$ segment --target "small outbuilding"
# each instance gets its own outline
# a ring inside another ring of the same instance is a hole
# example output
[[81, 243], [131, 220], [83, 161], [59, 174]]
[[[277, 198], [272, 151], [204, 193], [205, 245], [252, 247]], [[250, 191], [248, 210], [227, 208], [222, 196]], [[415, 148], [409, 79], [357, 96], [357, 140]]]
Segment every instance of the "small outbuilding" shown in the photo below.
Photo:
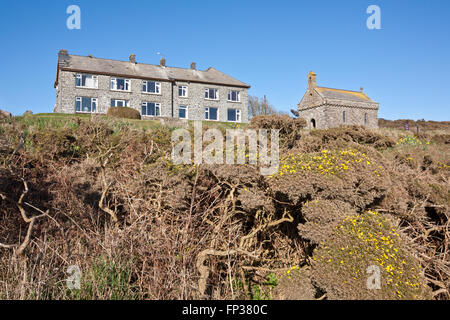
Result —
[[317, 74], [311, 71], [308, 75], [308, 88], [302, 99], [298, 105], [299, 116], [307, 121], [307, 128], [313, 129], [315, 128], [324, 129], [346, 125], [361, 125], [370, 128], [378, 128], [378, 115], [379, 103], [373, 101], [363, 92], [363, 88], [358, 91], [354, 91], [322, 87], [317, 86]]

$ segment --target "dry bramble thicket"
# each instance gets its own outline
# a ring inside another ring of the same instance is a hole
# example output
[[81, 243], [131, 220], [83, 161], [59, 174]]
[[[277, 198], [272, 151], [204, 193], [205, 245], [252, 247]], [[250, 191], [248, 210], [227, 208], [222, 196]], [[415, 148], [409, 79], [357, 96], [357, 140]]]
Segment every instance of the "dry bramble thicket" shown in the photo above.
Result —
[[[449, 214], [450, 135], [448, 127], [437, 130], [422, 130], [418, 135], [393, 128], [370, 131], [360, 127], [345, 127], [327, 130], [304, 131], [302, 119], [276, 117], [254, 117], [250, 127], [280, 128], [281, 158], [279, 172], [271, 176], [262, 176], [255, 165], [174, 165], [171, 159], [171, 129], [162, 125], [143, 130], [126, 122], [97, 117], [85, 118], [68, 117], [65, 121], [53, 122], [15, 118], [0, 121], [0, 299], [450, 299]], [[78, 266], [82, 272], [80, 289], [67, 289], [68, 266]], [[367, 288], [367, 269], [376, 265], [381, 271], [381, 290]]]

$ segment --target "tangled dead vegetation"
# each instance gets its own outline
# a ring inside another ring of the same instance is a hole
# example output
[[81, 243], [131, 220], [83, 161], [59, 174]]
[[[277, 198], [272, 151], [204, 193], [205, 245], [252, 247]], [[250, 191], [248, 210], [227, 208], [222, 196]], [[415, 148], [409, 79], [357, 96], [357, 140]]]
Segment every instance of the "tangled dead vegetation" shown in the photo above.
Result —
[[[358, 127], [350, 127], [310, 132], [302, 130], [301, 120], [278, 118], [255, 118], [251, 126], [266, 128], [282, 127], [279, 172], [271, 176], [262, 176], [257, 167], [250, 165], [176, 165], [171, 160], [171, 130], [165, 127], [142, 131], [120, 121], [94, 118], [83, 122], [76, 119], [59, 128], [41, 127], [10, 119], [0, 124], [0, 298], [9, 299], [292, 299], [448, 299], [450, 282], [448, 244], [449, 234], [449, 155], [446, 140], [429, 133], [423, 137], [399, 136], [398, 140]], [[373, 292], [366, 288], [366, 267], [376, 265], [382, 269], [382, 290]], [[68, 290], [65, 284], [68, 267], [75, 265], [82, 271], [80, 290]]]

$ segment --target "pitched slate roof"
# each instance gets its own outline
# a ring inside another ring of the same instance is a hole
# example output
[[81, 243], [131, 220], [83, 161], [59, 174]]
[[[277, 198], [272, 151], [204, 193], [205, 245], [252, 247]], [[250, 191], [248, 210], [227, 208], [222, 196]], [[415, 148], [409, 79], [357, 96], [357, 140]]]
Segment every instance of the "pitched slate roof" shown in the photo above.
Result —
[[351, 101], [366, 102], [373, 102], [365, 93], [361, 91], [361, 92], [346, 90], [330, 88], [322, 87], [316, 87], [316, 89], [323, 97], [331, 99], [347, 100]]
[[166, 81], [186, 81], [220, 85], [234, 86], [239, 87], [250, 88], [249, 85], [223, 73], [211, 67], [206, 70], [197, 70], [163, 66], [157, 65], [138, 63], [132, 63], [129, 61], [123, 61], [97, 58], [90, 56], [83, 56], [68, 54], [62, 50], [58, 57], [58, 64], [60, 69], [66, 71], [89, 72], [99, 74], [122, 76], [128, 77]]

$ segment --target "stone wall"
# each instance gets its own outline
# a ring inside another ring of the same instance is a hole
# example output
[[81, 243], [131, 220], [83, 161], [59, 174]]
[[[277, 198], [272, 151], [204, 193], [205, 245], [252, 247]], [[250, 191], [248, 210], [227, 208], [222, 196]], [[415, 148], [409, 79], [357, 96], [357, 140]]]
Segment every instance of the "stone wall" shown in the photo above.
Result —
[[[130, 78], [131, 91], [127, 92], [110, 90], [110, 76], [98, 75], [98, 89], [77, 88], [75, 85], [76, 79], [76, 73], [67, 71], [59, 71], [59, 81], [56, 92], [56, 101], [55, 112], [62, 113], [75, 113], [75, 97], [92, 97], [98, 99], [97, 113], [106, 113], [110, 105], [112, 99], [130, 100], [130, 107], [137, 109], [141, 112], [141, 107], [143, 102], [153, 102], [161, 104], [161, 117], [173, 117], [178, 118], [178, 107], [181, 105], [188, 107], [188, 116], [189, 120], [204, 120], [205, 116], [205, 107], [217, 107], [219, 110], [219, 117], [218, 121], [227, 121], [227, 112], [228, 108], [232, 108], [241, 110], [241, 122], [248, 122], [248, 89], [244, 88], [212, 85], [197, 83], [158, 81], [161, 82], [161, 94], [156, 94], [142, 93], [142, 80]], [[215, 88], [219, 90], [219, 101], [204, 99], [204, 92], [205, 88]], [[240, 91], [241, 102], [231, 102], [227, 101], [228, 90], [236, 90]], [[188, 86], [188, 98], [178, 97], [178, 85], [184, 85]], [[172, 97], [173, 99], [173, 116], [172, 113]], [[151, 118], [147, 116], [143, 118]]]
[[[329, 127], [328, 124], [328, 115], [327, 115], [325, 106], [318, 106], [320, 107], [316, 107], [304, 110], [299, 110], [299, 114], [300, 118], [304, 118], [306, 120], [308, 129], [325, 129]], [[314, 121], [315, 125], [314, 127], [313, 123]]]
[[[248, 90], [244, 88], [239, 88], [204, 84], [200, 83], [189, 83], [176, 81], [174, 87], [174, 116], [178, 118], [178, 106], [188, 106], [188, 114], [189, 120], [204, 120], [205, 116], [205, 107], [218, 107], [218, 121], [227, 121], [227, 111], [229, 108], [241, 110], [241, 122], [248, 122]], [[204, 92], [205, 88], [218, 89], [219, 93], [219, 100], [211, 100], [205, 99], [205, 93]], [[240, 102], [232, 102], [228, 101], [228, 90], [233, 90], [240, 91]], [[181, 85], [188, 86], [188, 98], [178, 97], [178, 86]]]
[[[379, 104], [375, 102], [363, 102], [346, 100], [330, 99], [324, 99], [319, 96], [315, 90], [308, 89], [298, 105], [299, 116], [307, 121], [307, 128], [313, 129], [313, 119], [315, 122], [315, 128], [320, 129], [324, 129], [341, 126], [342, 125], [362, 125], [371, 128], [378, 128], [378, 112]], [[346, 122], [343, 121], [343, 114], [344, 110], [346, 114]], [[367, 122], [365, 122], [365, 113], [367, 118]]]
[[[336, 127], [342, 125], [360, 125], [365, 126], [368, 128], [378, 128], [378, 109], [372, 109], [364, 108], [341, 106], [332, 106], [327, 106], [327, 119], [329, 127]], [[343, 114], [345, 111], [345, 121], [344, 123]], [[365, 114], [366, 116], [366, 123], [365, 120]]]
[[[352, 107], [333, 105], [321, 105], [321, 106], [299, 111], [299, 115], [307, 121], [307, 128], [312, 129], [313, 125], [312, 120], [314, 119], [316, 125], [315, 128], [320, 129], [324, 129], [341, 126], [342, 125], [362, 125], [368, 128], [378, 128], [378, 109], [373, 109]], [[346, 114], [346, 122], [343, 121], [343, 114], [344, 110]], [[367, 124], [364, 120], [364, 114], [367, 114]]]

